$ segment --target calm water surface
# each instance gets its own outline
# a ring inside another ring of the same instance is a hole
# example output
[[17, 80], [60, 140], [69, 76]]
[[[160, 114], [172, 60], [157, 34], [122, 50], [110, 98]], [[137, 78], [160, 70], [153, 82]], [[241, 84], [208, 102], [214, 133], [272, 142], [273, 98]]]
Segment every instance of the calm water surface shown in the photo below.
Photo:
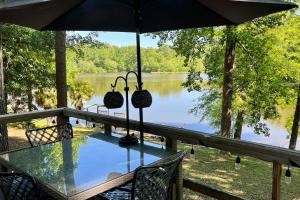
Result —
[[[212, 127], [206, 122], [199, 122], [199, 118], [189, 112], [197, 102], [197, 98], [202, 94], [198, 92], [189, 92], [184, 88], [181, 85], [185, 79], [186, 75], [184, 74], [144, 74], [143, 77], [144, 88], [149, 90], [151, 92], [153, 99], [152, 107], [144, 109], [144, 119], [145, 121], [181, 127], [188, 129], [200, 131], [213, 134], [218, 130]], [[242, 139], [250, 141], [274, 145], [284, 147], [288, 147], [289, 139], [289, 135], [284, 126], [284, 120], [275, 120], [277, 121], [267, 122], [271, 135], [268, 137], [261, 135], [256, 135], [251, 127], [243, 126]], [[111, 90], [110, 84], [114, 82], [116, 76], [121, 74], [114, 74], [92, 75], [82, 75], [80, 79], [85, 80], [91, 84], [95, 92], [94, 96], [87, 102], [87, 105], [98, 104], [103, 104], [103, 97], [107, 91]], [[138, 110], [130, 106], [130, 119], [138, 119]], [[136, 81], [133, 76], [130, 80], [130, 94], [134, 91]], [[125, 113], [125, 106], [121, 107], [123, 108], [111, 110], [109, 114], [113, 115], [115, 111]], [[125, 85], [121, 80], [118, 84], [118, 90], [123, 91]], [[297, 149], [300, 150], [299, 139], [298, 141]]]

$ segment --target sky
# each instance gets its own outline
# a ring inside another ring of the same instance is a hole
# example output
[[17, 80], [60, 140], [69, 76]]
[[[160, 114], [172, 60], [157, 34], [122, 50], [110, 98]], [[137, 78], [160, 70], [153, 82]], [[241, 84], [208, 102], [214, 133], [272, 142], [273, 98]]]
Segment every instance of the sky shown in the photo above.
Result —
[[[136, 37], [135, 33], [107, 32], [98, 32], [99, 41], [105, 43], [107, 43], [118, 46], [125, 46], [136, 45]], [[142, 34], [141, 37], [141, 46], [145, 48], [151, 47], [155, 48], [159, 46], [157, 44], [158, 42], [158, 38], [154, 39], [148, 36], [146, 36]], [[83, 35], [83, 36], [88, 34], [90, 32], [86, 31], [76, 31], [76, 33]], [[297, 13], [299, 16], [300, 14], [300, 8]]]
[[[98, 37], [100, 42], [108, 43], [114, 45], [119, 46], [123, 46], [136, 45], [136, 37], [135, 33], [130, 33], [110, 32], [98, 32]], [[157, 47], [157, 45], [158, 39], [152, 39], [151, 37], [143, 35], [141, 35], [141, 46], [146, 48], [149, 47]], [[88, 34], [88, 32], [84, 31], [77, 31], [75, 32], [83, 36]]]

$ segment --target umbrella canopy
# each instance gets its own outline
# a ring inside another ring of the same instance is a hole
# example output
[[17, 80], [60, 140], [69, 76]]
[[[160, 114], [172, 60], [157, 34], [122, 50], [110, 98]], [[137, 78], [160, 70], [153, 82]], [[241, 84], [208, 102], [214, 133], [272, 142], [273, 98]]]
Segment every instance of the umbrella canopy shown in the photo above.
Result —
[[[137, 61], [138, 83], [139, 89], [142, 89], [140, 45], [140, 39], [139, 34], [151, 32], [172, 30], [190, 28], [197, 28], [210, 26], [229, 25], [236, 25], [255, 18], [277, 12], [290, 9], [297, 5], [276, 0], [3, 0], [0, 4], [0, 22], [15, 24], [41, 30], [77, 30], [102, 31], [136, 32], [137, 46]], [[142, 108], [139, 109], [140, 121], [140, 127], [141, 141], [143, 141], [143, 113]]]
[[295, 4], [273, 0], [7, 0], [0, 4], [0, 22], [11, 23], [40, 30], [78, 30], [101, 31], [136, 32], [142, 33], [200, 27], [226, 25], [236, 25], [252, 19], [272, 13], [289, 9], [296, 7]]

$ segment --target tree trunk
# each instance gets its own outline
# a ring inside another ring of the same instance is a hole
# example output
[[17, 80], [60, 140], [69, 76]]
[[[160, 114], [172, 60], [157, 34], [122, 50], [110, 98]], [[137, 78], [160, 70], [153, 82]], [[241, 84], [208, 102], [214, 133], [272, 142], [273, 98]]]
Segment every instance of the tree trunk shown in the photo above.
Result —
[[295, 149], [296, 147], [298, 134], [299, 132], [300, 115], [300, 84], [298, 87], [298, 94], [296, 106], [294, 116], [293, 122], [291, 135], [289, 147], [291, 149]]
[[30, 86], [28, 86], [27, 91], [27, 97], [28, 111], [33, 111], [33, 102], [32, 87]]
[[242, 129], [244, 118], [244, 110], [239, 110], [238, 113], [236, 121], [234, 136], [234, 139], [238, 139], [239, 141], [241, 139]]
[[[57, 100], [57, 106], [58, 108], [63, 107], [67, 107], [67, 88], [66, 67], [66, 32], [64, 31], [57, 31], [55, 37], [55, 51], [56, 71], [56, 80]], [[59, 116], [57, 121], [59, 122], [57, 123], [64, 123], [68, 121], [68, 119], [63, 117], [64, 116]]]
[[[4, 84], [4, 73], [3, 60], [3, 56], [2, 37], [2, 33], [0, 29], [0, 115], [6, 114], [6, 98]], [[0, 151], [5, 151], [9, 150], [8, 139], [7, 125], [5, 124], [1, 124], [0, 127]]]
[[226, 137], [230, 137], [231, 121], [232, 113], [232, 109], [233, 87], [233, 68], [235, 56], [236, 43], [236, 39], [233, 32], [233, 27], [227, 27], [226, 33], [227, 37], [226, 42], [226, 46], [224, 64], [224, 70], [223, 85], [222, 106], [221, 127], [221, 136]]

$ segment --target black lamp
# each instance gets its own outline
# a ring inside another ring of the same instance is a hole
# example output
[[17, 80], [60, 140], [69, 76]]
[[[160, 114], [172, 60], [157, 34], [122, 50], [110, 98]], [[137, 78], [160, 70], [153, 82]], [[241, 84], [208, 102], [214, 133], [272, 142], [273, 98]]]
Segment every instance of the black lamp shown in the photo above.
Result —
[[288, 184], [292, 183], [291, 182], [291, 173], [289, 165], [288, 168], [285, 173], [285, 182]]
[[[120, 79], [124, 80], [125, 84], [125, 88], [124, 88], [126, 95], [126, 124], [127, 132], [126, 136], [123, 137], [119, 139], [119, 144], [123, 146], [131, 145], [139, 143], [138, 142], [138, 138], [133, 135], [129, 135], [129, 103], [128, 101], [129, 97], [128, 77], [130, 73], [134, 74], [138, 79], [138, 77], [137, 73], [133, 71], [129, 71], [126, 75], [125, 77], [121, 76], [118, 76], [115, 81], [115, 83], [111, 85], [112, 87], [112, 92], [109, 92], [105, 95], [104, 100], [104, 105], [108, 108], [110, 109], [115, 108], [120, 108], [123, 104], [124, 100], [122, 95], [120, 92], [116, 92], [115, 90], [118, 80]], [[151, 106], [152, 101], [151, 93], [146, 90], [138, 90], [133, 93], [132, 98], [132, 103], [135, 108], [143, 108]]]
[[241, 160], [239, 156], [237, 156], [235, 163], [235, 169], [237, 170], [241, 169]]
[[152, 103], [152, 97], [149, 91], [147, 90], [136, 90], [133, 94], [131, 99], [132, 103], [135, 108], [143, 108], [150, 107]]
[[113, 90], [112, 92], [107, 92], [104, 97], [104, 105], [109, 109], [119, 108], [122, 107], [123, 103], [124, 103], [124, 99], [121, 93], [117, 91], [117, 92]]

